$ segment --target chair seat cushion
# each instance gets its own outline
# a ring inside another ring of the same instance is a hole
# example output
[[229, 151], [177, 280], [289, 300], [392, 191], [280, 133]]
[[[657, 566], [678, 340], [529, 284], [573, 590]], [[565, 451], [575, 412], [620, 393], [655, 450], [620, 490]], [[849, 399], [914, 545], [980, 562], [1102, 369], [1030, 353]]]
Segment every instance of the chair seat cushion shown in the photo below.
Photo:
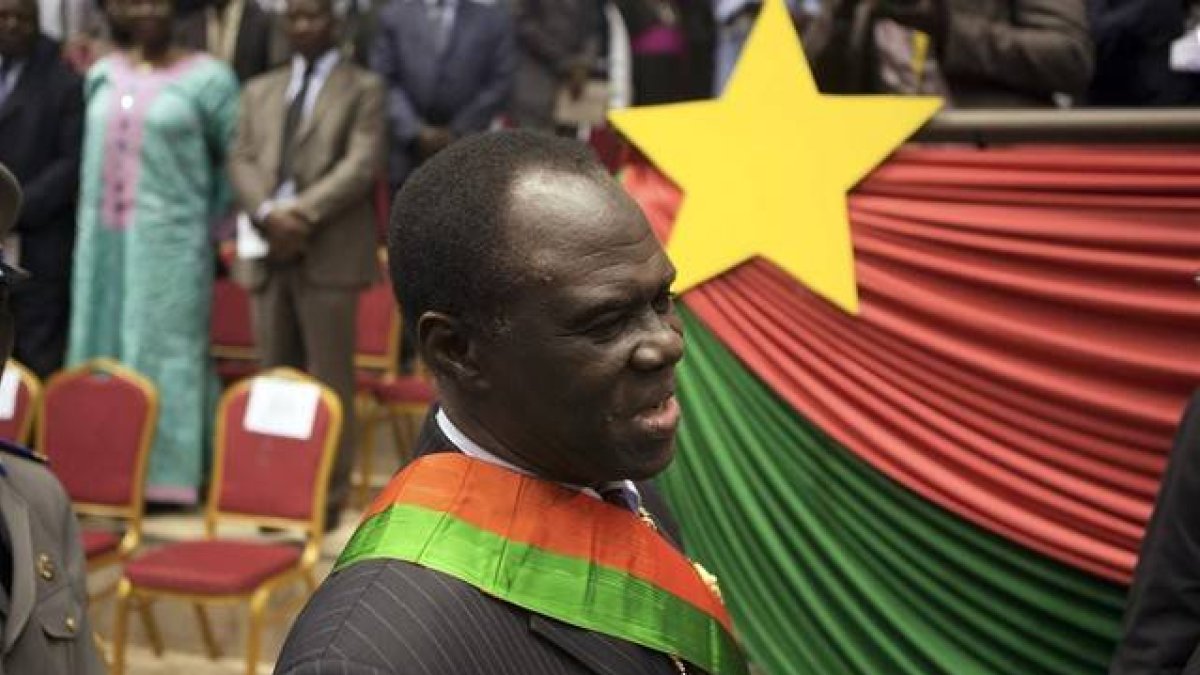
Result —
[[103, 530], [83, 529], [81, 533], [84, 551], [87, 560], [91, 560], [102, 555], [109, 553], [117, 549], [123, 536], [119, 533]]
[[402, 376], [383, 380], [376, 384], [374, 392], [376, 398], [380, 403], [388, 405], [403, 404], [432, 404], [437, 396], [434, 389], [426, 379], [414, 376]]
[[126, 565], [125, 576], [136, 586], [150, 589], [213, 595], [244, 593], [253, 589], [263, 582], [295, 565], [301, 557], [301, 549], [295, 545], [226, 540], [206, 540], [170, 544], [142, 555]]
[[355, 383], [356, 389], [359, 393], [368, 394], [373, 394], [375, 389], [383, 375], [366, 371], [357, 371], [355, 377], [356, 381]]

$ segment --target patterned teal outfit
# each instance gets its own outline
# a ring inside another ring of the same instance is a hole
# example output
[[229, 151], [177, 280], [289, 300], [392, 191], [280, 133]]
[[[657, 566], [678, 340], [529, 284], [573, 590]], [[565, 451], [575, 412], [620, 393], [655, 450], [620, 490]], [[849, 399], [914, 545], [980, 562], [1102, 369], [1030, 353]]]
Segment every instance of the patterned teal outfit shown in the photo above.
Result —
[[125, 55], [115, 54], [93, 65], [84, 84], [87, 107], [77, 239], [74, 264], [68, 361], [73, 364], [96, 356], [114, 357], [153, 380], [160, 394], [159, 419], [149, 466], [147, 498], [158, 501], [195, 503], [201, 481], [217, 384], [209, 355], [208, 324], [214, 261], [211, 227], [230, 205], [230, 193], [224, 174], [225, 154], [236, 124], [239, 91], [233, 72], [222, 63], [202, 53], [184, 57], [167, 69], [151, 70], [134, 67]]

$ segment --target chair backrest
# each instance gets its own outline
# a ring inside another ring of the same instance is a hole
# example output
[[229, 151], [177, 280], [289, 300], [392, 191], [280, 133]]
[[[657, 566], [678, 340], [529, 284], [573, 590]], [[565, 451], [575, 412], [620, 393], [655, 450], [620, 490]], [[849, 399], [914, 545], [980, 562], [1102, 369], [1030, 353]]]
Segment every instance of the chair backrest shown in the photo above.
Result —
[[9, 360], [0, 379], [0, 396], [12, 396], [12, 406], [10, 411], [7, 404], [0, 405], [0, 439], [19, 445], [29, 444], [34, 421], [43, 386], [37, 376], [15, 360]]
[[[276, 368], [235, 383], [223, 396], [217, 414], [213, 474], [205, 521], [210, 535], [215, 534], [217, 522], [222, 519], [250, 520], [262, 525], [302, 529], [317, 538], [322, 533], [328, 479], [343, 422], [343, 412], [338, 398], [330, 389], [304, 373], [288, 368]], [[281, 383], [293, 385], [316, 395], [316, 410], [307, 439], [248, 429], [248, 413], [253, 395], [265, 395], [266, 386]], [[256, 383], [264, 383], [256, 393]]]
[[158, 393], [152, 382], [132, 370], [109, 359], [96, 359], [56, 374], [47, 381], [41, 403], [38, 424], [38, 450], [48, 457], [52, 469], [81, 513], [139, 519], [143, 511], [143, 492], [146, 469], [159, 409]]
[[229, 278], [214, 279], [213, 289], [210, 328], [211, 349], [213, 356], [219, 358], [252, 360], [257, 358], [252, 324], [250, 295], [246, 290]]
[[380, 248], [379, 256], [380, 274], [378, 279], [359, 295], [356, 322], [355, 368], [385, 373], [395, 373], [398, 368], [399, 346], [401, 326], [401, 318], [391, 287], [387, 266], [386, 251]]

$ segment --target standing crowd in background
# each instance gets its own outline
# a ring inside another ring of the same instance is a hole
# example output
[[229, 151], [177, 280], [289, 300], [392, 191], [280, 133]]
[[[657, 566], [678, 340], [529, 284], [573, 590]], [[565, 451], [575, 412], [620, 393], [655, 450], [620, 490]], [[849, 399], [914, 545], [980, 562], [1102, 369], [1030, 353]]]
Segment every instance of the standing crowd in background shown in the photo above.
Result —
[[[669, 103], [717, 96], [732, 73], [762, 3], [755, 0], [107, 0], [0, 0], [0, 159], [22, 182], [27, 203], [3, 251], [33, 274], [12, 296], [17, 323], [15, 357], [44, 378], [66, 365], [101, 356], [113, 357], [151, 378], [162, 394], [163, 407], [149, 471], [147, 497], [154, 502], [195, 504], [203, 481], [212, 410], [220, 389], [210, 358], [208, 325], [214, 275], [229, 273], [251, 293], [256, 342], [264, 365], [301, 366], [329, 385], [352, 410], [355, 298], [378, 275], [375, 190], [396, 190], [417, 166], [465, 136], [497, 126], [520, 126], [583, 138], [603, 127], [604, 112], [613, 107]], [[938, 94], [954, 107], [1189, 105], [1200, 100], [1200, 2], [1188, 0], [787, 0], [819, 86], [826, 92]], [[328, 523], [346, 504], [354, 428], [347, 424], [331, 485]], [[236, 240], [234, 263], [217, 262], [218, 246]]]

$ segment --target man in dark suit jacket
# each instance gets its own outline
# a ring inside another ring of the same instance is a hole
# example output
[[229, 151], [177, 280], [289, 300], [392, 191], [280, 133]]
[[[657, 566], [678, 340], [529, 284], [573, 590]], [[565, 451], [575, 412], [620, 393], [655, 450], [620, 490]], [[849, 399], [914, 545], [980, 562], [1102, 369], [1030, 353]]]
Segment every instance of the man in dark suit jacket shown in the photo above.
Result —
[[282, 61], [285, 51], [282, 46], [278, 27], [270, 15], [260, 8], [256, 0], [210, 0], [199, 7], [182, 11], [176, 23], [176, 36], [180, 45], [199, 51], [206, 51], [231, 65], [240, 82], [244, 83], [256, 76], [266, 72]]
[[40, 376], [45, 377], [61, 367], [64, 355], [69, 313], [69, 280], [75, 233], [75, 215], [82, 136], [82, 86], [79, 78], [60, 58], [60, 44], [38, 33], [36, 0], [0, 0], [0, 15], [12, 15], [16, 20], [0, 22], [0, 158], [25, 186], [25, 209], [16, 226], [20, 264], [32, 273], [32, 278], [15, 292], [12, 299], [17, 328], [15, 356]]
[[[375, 75], [344, 59], [334, 45], [335, 21], [330, 0], [290, 0], [286, 16], [287, 32], [296, 52], [293, 63], [252, 80], [244, 91], [238, 130], [230, 155], [229, 176], [241, 206], [269, 242], [267, 257], [239, 261], [234, 274], [252, 293], [256, 342], [264, 367], [289, 366], [307, 370], [338, 393], [344, 410], [354, 411], [354, 357], [358, 293], [378, 277], [375, 216], [369, 196], [383, 165], [386, 144], [383, 84]], [[344, 427], [328, 495], [327, 526], [335, 526], [347, 499], [354, 454], [353, 424]]]
[[1200, 675], [1200, 572], [1200, 418], [1200, 393], [1200, 388], [1194, 392], [1182, 418], [1161, 484], [1154, 511], [1144, 536], [1133, 583], [1128, 597], [1121, 640], [1110, 668], [1111, 675]]
[[391, 0], [377, 15], [369, 66], [383, 77], [388, 88], [387, 113], [391, 128], [390, 176], [393, 187], [398, 187], [417, 165], [459, 137], [486, 130], [507, 104], [515, 72], [514, 34], [507, 8], [498, 0]]
[[514, 119], [520, 126], [551, 131], [555, 129], [554, 107], [559, 91], [565, 88], [577, 97], [584, 87], [600, 46], [600, 22], [603, 17], [598, 0], [513, 0], [519, 59], [511, 108]]
[[1096, 48], [1096, 67], [1089, 94], [1089, 104], [1101, 106], [1190, 106], [1200, 103], [1200, 73], [1173, 71], [1170, 62], [1171, 44], [1183, 35], [1189, 24], [1189, 9], [1193, 10], [1197, 3], [1184, 0], [1089, 0], [1088, 9], [1092, 37]]
[[[675, 396], [674, 367], [683, 354], [683, 336], [670, 291], [675, 272], [637, 206], [580, 144], [518, 130], [479, 135], [450, 146], [414, 174], [396, 199], [390, 238], [392, 280], [407, 319], [417, 326], [418, 350], [435, 378], [442, 404], [421, 443], [444, 451], [420, 456], [394, 479], [350, 542], [337, 567], [299, 617], [277, 662], [277, 674], [305, 675], [329, 672], [368, 674], [656, 675], [746, 672], [713, 586], [650, 524], [635, 482], [651, 478], [671, 463], [680, 411]], [[679, 570], [675, 582], [700, 604], [677, 604], [682, 595], [638, 592], [640, 581], [606, 582], [615, 569]], [[412, 489], [419, 501], [449, 493], [456, 502], [497, 517], [465, 520], [434, 507], [405, 510], [404, 501]], [[405, 526], [403, 513], [436, 514], [432, 531]], [[579, 534], [588, 545], [559, 557], [541, 555]], [[545, 580], [555, 589], [550, 598], [521, 595], [519, 587]], [[475, 522], [492, 523], [492, 533], [479, 540], [441, 533], [479, 531]], [[703, 645], [688, 642], [686, 625], [698, 626]], [[439, 564], [444, 553], [461, 556], [462, 566]], [[701, 606], [709, 607], [697, 625], [684, 619]], [[589, 555], [609, 550], [609, 564]], [[500, 563], [504, 572], [474, 574]], [[457, 478], [482, 481], [454, 487]], [[610, 520], [609, 530], [592, 518]]]

